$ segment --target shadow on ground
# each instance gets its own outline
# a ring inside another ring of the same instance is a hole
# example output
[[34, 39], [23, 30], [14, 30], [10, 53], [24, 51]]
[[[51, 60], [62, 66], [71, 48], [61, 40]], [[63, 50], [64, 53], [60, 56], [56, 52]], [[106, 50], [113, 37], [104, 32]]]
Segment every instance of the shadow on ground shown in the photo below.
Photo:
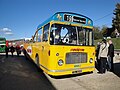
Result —
[[0, 55], [0, 90], [56, 90], [56, 89], [44, 74], [42, 71], [43, 70], [38, 69], [35, 64], [30, 61], [31, 60], [26, 60], [24, 56], [20, 56], [18, 57], [14, 55], [14, 57], [13, 57], [9, 55], [7, 59], [5, 56], [6, 55]]
[[[116, 63], [114, 63], [114, 69], [113, 73], [119, 77], [120, 77], [120, 62]], [[99, 71], [99, 67], [97, 62], [95, 62], [95, 66], [98, 71]]]
[[117, 75], [119, 78], [120, 76], [120, 62], [118, 63], [114, 63], [114, 72], [113, 73]]
[[86, 75], [94, 73], [92, 72], [85, 72], [83, 73], [73, 74], [60, 76], [49, 76], [55, 79], [63, 79], [75, 77]]

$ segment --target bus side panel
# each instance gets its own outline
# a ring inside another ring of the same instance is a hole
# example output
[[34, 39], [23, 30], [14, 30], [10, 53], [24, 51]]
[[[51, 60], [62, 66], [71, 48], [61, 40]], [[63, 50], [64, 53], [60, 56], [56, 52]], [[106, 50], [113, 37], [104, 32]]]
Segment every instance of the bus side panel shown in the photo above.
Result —
[[[47, 70], [49, 67], [49, 63], [50, 65], [49, 60], [49, 55], [50, 57], [49, 52], [50, 48], [49, 50], [49, 44], [45, 42], [42, 42], [40, 46], [41, 46], [41, 50], [39, 51], [39, 55], [40, 57], [39, 58], [40, 68], [43, 69], [47, 74], [48, 70]], [[39, 48], [40, 49], [39, 47], [37, 50], [37, 52]]]
[[[43, 42], [34, 42], [36, 43], [31, 43], [27, 44], [29, 43], [24, 44], [24, 48], [25, 48], [27, 54], [29, 55], [30, 59], [32, 59], [35, 64], [37, 64], [36, 58], [38, 55], [39, 59], [39, 67], [44, 71], [47, 73], [48, 73], [48, 70], [46, 69], [49, 69], [49, 63], [50, 65], [49, 60], [49, 45], [47, 43]], [[29, 52], [31, 49], [31, 53]]]

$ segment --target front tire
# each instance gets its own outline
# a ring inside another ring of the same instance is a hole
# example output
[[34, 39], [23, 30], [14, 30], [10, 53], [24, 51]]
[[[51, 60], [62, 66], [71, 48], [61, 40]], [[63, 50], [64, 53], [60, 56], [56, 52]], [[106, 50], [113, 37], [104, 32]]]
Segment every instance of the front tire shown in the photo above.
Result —
[[36, 58], [35, 62], [36, 60], [37, 69], [39, 72], [43, 72], [41, 68], [40, 67], [39, 60], [39, 56], [37, 54], [35, 60]]
[[39, 57], [40, 56], [36, 55], [36, 64], [39, 68]]

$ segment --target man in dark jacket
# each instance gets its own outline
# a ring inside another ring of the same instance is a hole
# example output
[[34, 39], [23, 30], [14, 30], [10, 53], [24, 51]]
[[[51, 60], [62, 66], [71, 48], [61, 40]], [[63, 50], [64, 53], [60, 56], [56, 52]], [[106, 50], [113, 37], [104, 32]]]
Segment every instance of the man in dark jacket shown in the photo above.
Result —
[[100, 68], [100, 59], [98, 59], [99, 52], [100, 48], [100, 42], [97, 43], [96, 54], [97, 66], [99, 67], [97, 67], [99, 71]]
[[13, 54], [15, 50], [15, 48], [13, 46], [13, 44], [10, 48], [10, 50], [13, 58]]
[[111, 67], [110, 71], [112, 71], [113, 73], [114, 69], [113, 59], [114, 55], [114, 46], [111, 39], [110, 41], [109, 39], [108, 44], [109, 42], [108, 52], [108, 56], [111, 62]]
[[5, 47], [6, 56], [8, 59], [8, 54], [9, 50], [8, 46]]

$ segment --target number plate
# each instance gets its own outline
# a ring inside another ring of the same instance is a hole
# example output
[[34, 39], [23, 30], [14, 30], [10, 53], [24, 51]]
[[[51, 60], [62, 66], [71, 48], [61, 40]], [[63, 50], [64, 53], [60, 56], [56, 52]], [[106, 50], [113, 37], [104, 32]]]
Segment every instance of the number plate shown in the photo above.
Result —
[[75, 74], [82, 73], [82, 70], [77, 70], [79, 71], [73, 71], [72, 74]]
[[80, 67], [80, 65], [74, 65], [74, 68]]

